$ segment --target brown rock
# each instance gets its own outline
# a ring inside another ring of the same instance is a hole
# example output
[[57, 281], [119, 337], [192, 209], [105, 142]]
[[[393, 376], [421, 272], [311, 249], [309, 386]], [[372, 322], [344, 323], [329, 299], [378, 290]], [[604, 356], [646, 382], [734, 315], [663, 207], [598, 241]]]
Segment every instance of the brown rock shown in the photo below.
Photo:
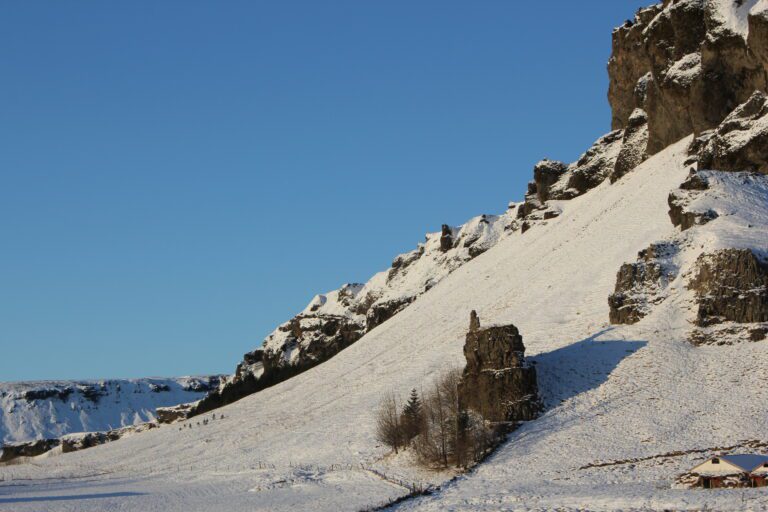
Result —
[[476, 314], [472, 314], [470, 324], [470, 329], [466, 336], [464, 352], [467, 363], [458, 389], [460, 406], [464, 409], [471, 409], [482, 415], [485, 419], [496, 422], [514, 422], [534, 419], [539, 413], [541, 409], [538, 392], [535, 368], [527, 363], [524, 356], [525, 348], [521, 337], [516, 327], [511, 325], [480, 328]]
[[760, 259], [749, 249], [726, 249], [712, 253], [701, 254], [696, 263], [696, 274], [689, 284], [690, 288], [696, 291], [696, 297], [698, 308], [696, 323], [700, 326], [707, 326], [727, 321], [741, 323], [768, 322], [768, 264]]

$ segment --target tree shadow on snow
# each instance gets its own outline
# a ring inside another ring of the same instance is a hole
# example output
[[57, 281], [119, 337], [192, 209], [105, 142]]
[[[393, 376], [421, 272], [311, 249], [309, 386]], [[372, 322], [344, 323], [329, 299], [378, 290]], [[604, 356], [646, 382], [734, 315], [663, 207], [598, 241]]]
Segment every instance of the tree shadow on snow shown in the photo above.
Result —
[[81, 494], [53, 496], [20, 497], [4, 498], [0, 498], [0, 504], [23, 503], [57, 501], [85, 500], [111, 498], [120, 498], [145, 495], [147, 493], [131, 492], [112, 492], [108, 493], [103, 493]]
[[608, 328], [580, 341], [553, 351], [536, 355], [530, 358], [536, 367], [539, 391], [543, 398], [546, 410], [551, 408], [570, 398], [598, 387], [606, 381], [611, 373], [622, 360], [646, 345], [648, 341], [611, 339], [598, 339], [614, 329]]

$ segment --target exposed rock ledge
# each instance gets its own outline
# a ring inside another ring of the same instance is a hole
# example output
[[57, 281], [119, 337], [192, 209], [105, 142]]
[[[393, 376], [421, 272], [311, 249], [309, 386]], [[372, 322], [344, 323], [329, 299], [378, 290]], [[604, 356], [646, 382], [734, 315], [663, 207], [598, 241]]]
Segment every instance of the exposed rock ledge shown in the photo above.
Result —
[[696, 292], [697, 308], [696, 325], [704, 327], [724, 322], [749, 323], [768, 322], [768, 263], [748, 249], [726, 249], [700, 255], [697, 261], [695, 274], [688, 286]]

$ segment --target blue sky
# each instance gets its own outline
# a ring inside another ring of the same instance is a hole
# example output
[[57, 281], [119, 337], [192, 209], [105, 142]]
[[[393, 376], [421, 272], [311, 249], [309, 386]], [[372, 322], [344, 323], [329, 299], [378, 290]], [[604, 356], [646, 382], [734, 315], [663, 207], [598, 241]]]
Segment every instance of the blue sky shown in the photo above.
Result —
[[445, 223], [458, 224], [477, 214], [502, 212], [509, 201], [521, 199], [535, 162], [544, 157], [572, 161], [610, 127], [606, 72], [611, 30], [646, 2], [605, 0], [532, 2], [504, 1], [211, 1], [57, 2], [4, 2], [0, 29], [0, 380], [129, 377], [231, 372], [243, 353], [256, 347], [273, 328], [303, 308], [315, 293], [334, 289], [345, 282], [364, 281]]

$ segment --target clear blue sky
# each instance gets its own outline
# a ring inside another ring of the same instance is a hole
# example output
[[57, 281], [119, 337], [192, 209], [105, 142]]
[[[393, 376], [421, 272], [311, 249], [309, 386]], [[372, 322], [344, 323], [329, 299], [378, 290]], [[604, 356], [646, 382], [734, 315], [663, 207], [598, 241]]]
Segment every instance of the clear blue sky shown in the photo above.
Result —
[[128, 377], [232, 372], [243, 353], [256, 347], [274, 327], [302, 309], [315, 293], [335, 289], [344, 282], [365, 281], [444, 223], [459, 224], [478, 214], [503, 212], [508, 201], [521, 199], [534, 162], [543, 157], [572, 161], [609, 127], [606, 66], [612, 29], [648, 1], [357, 1], [105, 1], [4, 2], [0, 27], [0, 380]]

